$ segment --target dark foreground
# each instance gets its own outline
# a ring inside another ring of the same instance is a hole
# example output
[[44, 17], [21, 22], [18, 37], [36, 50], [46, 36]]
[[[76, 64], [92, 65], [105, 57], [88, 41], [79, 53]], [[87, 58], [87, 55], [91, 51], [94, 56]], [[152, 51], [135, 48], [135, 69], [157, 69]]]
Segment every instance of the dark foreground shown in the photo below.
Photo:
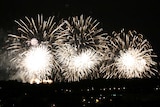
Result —
[[78, 82], [70, 83], [63, 83], [41, 84], [26, 84], [14, 81], [0, 81], [0, 107], [159, 107], [160, 105], [160, 80], [158, 79], [136, 79], [126, 80], [122, 79], [118, 80], [108, 80], [98, 79], [96, 80], [86, 80]]

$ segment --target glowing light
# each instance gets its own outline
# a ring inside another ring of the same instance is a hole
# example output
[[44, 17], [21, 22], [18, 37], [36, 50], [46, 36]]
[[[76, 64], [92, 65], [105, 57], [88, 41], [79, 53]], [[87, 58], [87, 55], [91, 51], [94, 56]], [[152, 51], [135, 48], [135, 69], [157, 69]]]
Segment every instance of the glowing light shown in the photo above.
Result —
[[37, 46], [38, 44], [38, 40], [36, 38], [32, 38], [31, 41], [30, 41], [32, 46]]
[[90, 70], [88, 69], [92, 69], [92, 67], [93, 67], [95, 62], [97, 61], [92, 58], [93, 56], [94, 58], [93, 54], [95, 54], [91, 52], [93, 51], [88, 50], [84, 52], [77, 56], [73, 58], [73, 66], [75, 67], [76, 71], [79, 71], [87, 69]]
[[44, 80], [41, 82], [45, 84], [49, 84], [53, 83], [53, 80], [47, 79], [49, 80]]
[[35, 84], [33, 83], [37, 84], [41, 84], [41, 83], [45, 84], [49, 84], [53, 83], [53, 81], [48, 79], [49, 80], [43, 80], [35, 79], [31, 79], [29, 83], [31, 84]]
[[52, 58], [52, 54], [50, 54], [51, 52], [44, 46], [39, 46], [37, 47], [33, 47], [27, 51], [26, 55], [25, 53], [26, 57], [25, 57], [23, 62], [24, 64], [24, 65], [28, 71], [35, 72], [43, 70], [47, 68], [48, 68], [52, 67], [50, 63], [52, 63], [52, 59], [49, 58]]
[[101, 59], [101, 56], [98, 54], [93, 50], [87, 49], [89, 50], [83, 50], [83, 52], [75, 55], [73, 56], [70, 63], [69, 62], [68, 70], [63, 74], [70, 77], [69, 79], [68, 77], [68, 81], [69, 80], [73, 78], [73, 80], [70, 81], [79, 81], [77, 80], [82, 79], [88, 77], [88, 75], [92, 73], [96, 68], [96, 66], [100, 63]]
[[122, 57], [118, 59], [121, 60], [122, 60], [122, 64], [127, 67], [129, 68], [133, 66], [134, 66], [135, 62], [135, 60], [134, 56], [131, 55], [127, 53], [126, 53], [122, 56], [120, 56]]
[[38, 79], [31, 79], [30, 81], [30, 85], [31, 84], [35, 83], [38, 84], [42, 83], [42, 81]]
[[99, 103], [99, 99], [97, 99], [96, 98], [95, 103]]

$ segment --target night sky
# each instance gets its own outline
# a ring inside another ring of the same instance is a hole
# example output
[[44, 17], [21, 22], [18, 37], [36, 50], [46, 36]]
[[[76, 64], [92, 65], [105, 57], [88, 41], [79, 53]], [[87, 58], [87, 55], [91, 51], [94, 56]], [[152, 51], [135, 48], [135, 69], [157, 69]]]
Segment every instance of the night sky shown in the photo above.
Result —
[[[96, 0], [98, 1], [90, 0], [91, 1], [83, 0], [80, 1], [76, 0], [41, 0], [43, 1], [37, 0], [1, 0], [0, 5], [0, 28], [6, 30], [11, 30], [13, 26], [15, 26], [14, 20], [24, 19], [24, 16], [33, 17], [37, 17], [37, 14], [41, 14], [42, 13], [46, 18], [50, 16], [55, 15], [58, 21], [59, 20], [65, 17], [65, 19], [71, 16], [79, 16], [82, 14], [85, 16], [91, 16], [95, 19], [97, 19], [100, 23], [100, 27], [102, 27], [103, 28], [105, 32], [110, 33], [113, 31], [117, 31], [118, 33], [123, 27], [126, 31], [131, 30], [135, 30], [140, 33], [144, 35], [152, 45], [156, 54], [160, 55], [159, 39], [160, 33], [159, 31], [160, 27], [160, 15], [159, 17], [160, 11], [160, 6], [159, 8], [158, 3], [153, 0], [148, 1], [144, 0], [134, 0], [128, 1], [116, 0], [118, 1], [112, 0]], [[2, 39], [2, 34], [1, 37]]]

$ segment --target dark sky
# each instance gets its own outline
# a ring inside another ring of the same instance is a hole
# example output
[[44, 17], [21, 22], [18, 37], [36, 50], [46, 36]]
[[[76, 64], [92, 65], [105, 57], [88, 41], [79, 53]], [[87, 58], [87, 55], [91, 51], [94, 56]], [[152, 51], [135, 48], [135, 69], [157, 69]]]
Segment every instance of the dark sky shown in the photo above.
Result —
[[54, 15], [58, 17], [59, 19], [63, 18], [67, 18], [70, 16], [80, 15], [83, 14], [86, 16], [91, 16], [96, 19], [100, 22], [100, 26], [105, 30], [105, 32], [111, 33], [113, 31], [120, 31], [123, 27], [127, 30], [135, 30], [138, 32], [143, 34], [150, 42], [154, 48], [155, 52], [160, 55], [160, 49], [159, 45], [160, 39], [159, 40], [160, 32], [160, 9], [159, 2], [154, 0], [130, 0], [126, 1], [118, 0], [117, 1], [113, 0], [78, 0], [25, 0], [1, 0], [0, 3], [0, 28], [7, 29], [11, 29], [14, 24], [14, 20], [23, 19], [25, 15], [30, 17], [30, 16], [34, 17], [38, 14], [42, 13], [46, 17]]

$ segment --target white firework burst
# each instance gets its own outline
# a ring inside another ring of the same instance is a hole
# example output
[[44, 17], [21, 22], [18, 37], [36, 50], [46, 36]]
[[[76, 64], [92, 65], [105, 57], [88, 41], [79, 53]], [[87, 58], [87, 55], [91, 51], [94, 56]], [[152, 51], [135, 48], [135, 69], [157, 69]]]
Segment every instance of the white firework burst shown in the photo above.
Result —
[[109, 64], [105, 64], [107, 65], [102, 67], [106, 68], [101, 71], [106, 73], [104, 77], [107, 78], [118, 78], [137, 78], [150, 77], [156, 73], [157, 71], [156, 66], [157, 64], [154, 60], [154, 58], [158, 56], [153, 53], [153, 50], [149, 42], [145, 39], [143, 39], [143, 35], [141, 34], [139, 34], [135, 31], [130, 31], [126, 34], [124, 31], [124, 29], [122, 29], [120, 33], [113, 32], [113, 37], [108, 37], [108, 46], [109, 46], [112, 53], [113, 53], [111, 57], [112, 57], [112, 60], [110, 60], [111, 63]]
[[[8, 36], [8, 40], [6, 41], [7, 45], [7, 50], [11, 59], [11, 69], [16, 69], [17, 71], [14, 76], [13, 78], [18, 77], [15, 75], [24, 75], [28, 78], [31, 79], [29, 76], [34, 76], [30, 73], [37, 74], [35, 75], [39, 74], [38, 79], [41, 80], [40, 77], [45, 78], [44, 76], [45, 74], [47, 77], [49, 72], [51, 76], [51, 71], [55, 71], [53, 73], [57, 73], [60, 69], [60, 68], [53, 56], [54, 56], [53, 52], [55, 51], [54, 48], [54, 47], [56, 43], [55, 42], [57, 35], [61, 35], [61, 32], [62, 34], [64, 30], [62, 27], [64, 24], [64, 22], [63, 22], [58, 25], [54, 20], [54, 15], [53, 17], [49, 17], [47, 20], [43, 20], [43, 15], [39, 15], [39, 13], [36, 21], [32, 18], [25, 17], [26, 21], [24, 21], [20, 19], [19, 21], [15, 21], [18, 25], [18, 34], [9, 34]], [[40, 66], [39, 63], [33, 61], [38, 61], [39, 59], [40, 56], [44, 56], [43, 57], [45, 61], [41, 61], [41, 62]], [[55, 78], [61, 78], [56, 74], [58, 76]], [[32, 66], [33, 62], [35, 66]], [[38, 59], [34, 59], [37, 57]], [[15, 62], [16, 60], [16, 64], [14, 64]], [[29, 75], [27, 76], [27, 72]], [[26, 77], [23, 77], [21, 78], [25, 78]], [[44, 50], [44, 51], [41, 50], [45, 49]], [[37, 51], [42, 51], [40, 52]], [[52, 58], [50, 59], [47, 58]], [[41, 74], [42, 72], [42, 76]]]
[[[143, 53], [140, 52], [140, 50], [134, 49], [129, 49], [125, 52], [120, 52], [119, 58], [118, 56], [116, 59], [116, 60], [115, 64], [120, 71], [123, 71], [121, 75], [125, 75], [129, 78], [133, 76], [134, 77], [140, 77], [142, 72], [148, 71], [150, 67], [150, 66], [147, 65], [147, 61], [148, 59], [149, 61], [153, 60], [149, 57], [148, 56], [147, 60], [146, 60], [143, 56]], [[151, 63], [150, 61], [149, 63]]]
[[[105, 36], [108, 34], [104, 33], [102, 28], [98, 28], [99, 22], [96, 21], [98, 20], [94, 20], [90, 17], [84, 18], [84, 16], [82, 14], [80, 17], [76, 16], [75, 17], [71, 17], [67, 20], [64, 22], [66, 23], [63, 29], [66, 29], [63, 35], [60, 35], [56, 41], [57, 43], [61, 44], [57, 51], [56, 55], [59, 62], [63, 67], [63, 74], [68, 81], [76, 81], [80, 79], [86, 78], [89, 74], [98, 74], [98, 71], [96, 67], [97, 66], [101, 63], [103, 55], [105, 55], [103, 53], [107, 52]], [[88, 63], [84, 64], [86, 63], [83, 62], [88, 61]]]
[[57, 50], [57, 59], [61, 66], [62, 66], [63, 70], [63, 74], [65, 78], [65, 80], [70, 81], [79, 81], [80, 79], [84, 79], [88, 77], [96, 68], [99, 63], [100, 63], [102, 56], [95, 51], [96, 50], [90, 49], [82, 49], [82, 51], [78, 53], [75, 47], [74, 49], [71, 45], [67, 44], [65, 44]]

